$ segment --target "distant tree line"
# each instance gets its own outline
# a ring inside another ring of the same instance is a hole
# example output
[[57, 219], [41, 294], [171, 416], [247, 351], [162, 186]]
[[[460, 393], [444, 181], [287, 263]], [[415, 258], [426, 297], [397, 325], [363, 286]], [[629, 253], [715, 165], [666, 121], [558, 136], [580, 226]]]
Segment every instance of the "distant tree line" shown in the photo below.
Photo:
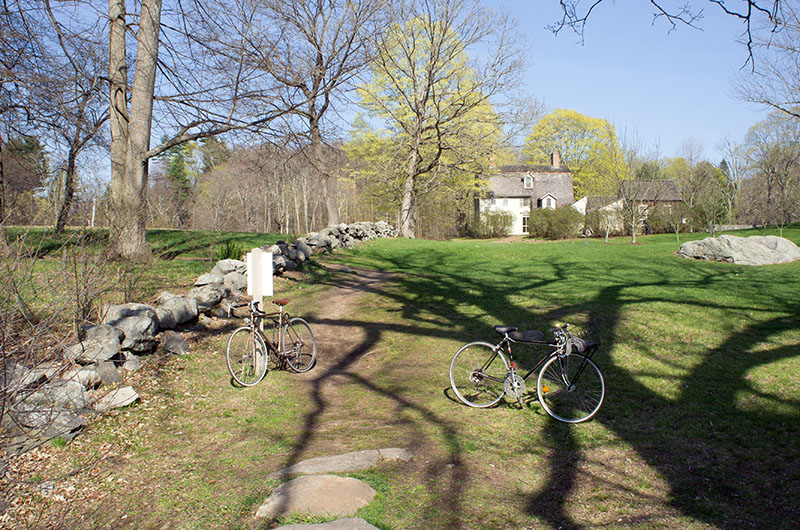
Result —
[[[791, 147], [798, 120], [791, 80], [799, 77], [794, 44], [800, 27], [794, 2], [751, 2], [743, 20], [754, 77], [743, 78], [740, 89], [744, 98], [777, 109], [766, 121], [755, 126], [740, 145], [728, 142], [725, 161], [708, 162], [692, 152], [671, 160], [649, 154], [606, 121], [563, 109], [544, 115], [539, 103], [519, 90], [526, 48], [514, 20], [476, 0], [378, 0], [228, 1], [111, 0], [107, 7], [80, 0], [11, 0], [0, 5], [0, 228], [8, 224], [52, 224], [58, 231], [70, 224], [110, 227], [110, 254], [124, 258], [146, 257], [145, 228], [162, 227], [304, 232], [342, 221], [383, 219], [397, 225], [405, 237], [445, 238], [474, 232], [474, 198], [484, 192], [491, 165], [540, 161], [556, 149], [573, 171], [576, 195], [617, 193], [620, 181], [632, 179], [674, 179], [679, 185], [693, 230], [726, 221], [783, 225], [796, 219], [796, 161]], [[598, 1], [582, 12], [582, 2], [561, 2], [565, 16], [554, 28], [582, 28]], [[698, 24], [699, 11], [650, 2], [671, 23]], [[357, 105], [362, 111], [345, 135], [336, 129], [337, 111]], [[523, 148], [514, 146], [521, 134], [528, 134]], [[743, 16], [712, 0], [734, 18]], [[0, 230], [0, 246], [7, 244], [4, 230]]]

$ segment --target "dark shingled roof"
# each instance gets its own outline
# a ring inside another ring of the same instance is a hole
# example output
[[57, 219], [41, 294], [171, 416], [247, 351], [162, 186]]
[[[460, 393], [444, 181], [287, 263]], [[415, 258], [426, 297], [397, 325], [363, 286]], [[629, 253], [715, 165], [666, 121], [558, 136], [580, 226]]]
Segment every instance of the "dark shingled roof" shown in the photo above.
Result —
[[[568, 205], [574, 202], [571, 173], [566, 166], [555, 167], [549, 166], [511, 165], [513, 166], [501, 166], [496, 169], [502, 174], [493, 176], [488, 179], [490, 195], [497, 197], [532, 197], [534, 202], [548, 194], [554, 196], [560, 205]], [[524, 188], [524, 178], [527, 174], [533, 177], [533, 188]]]
[[563, 165], [559, 167], [547, 165], [502, 165], [497, 167], [498, 171], [503, 174], [512, 173], [525, 173], [529, 172], [536, 173], [571, 173], [571, 171], [568, 167]]
[[672, 201], [676, 202], [681, 200], [680, 193], [674, 181], [670, 180], [624, 180], [620, 186], [618, 194], [618, 198], [624, 198], [631, 201], [663, 201], [667, 202]]

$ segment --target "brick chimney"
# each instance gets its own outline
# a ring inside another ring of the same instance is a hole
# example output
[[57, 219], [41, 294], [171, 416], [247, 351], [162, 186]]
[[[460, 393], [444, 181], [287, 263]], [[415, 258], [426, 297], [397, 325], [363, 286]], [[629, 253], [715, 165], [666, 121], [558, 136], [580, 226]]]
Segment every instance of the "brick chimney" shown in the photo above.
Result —
[[557, 151], [553, 151], [551, 155], [551, 166], [554, 167], [560, 167], [561, 165], [560, 157], [560, 153]]

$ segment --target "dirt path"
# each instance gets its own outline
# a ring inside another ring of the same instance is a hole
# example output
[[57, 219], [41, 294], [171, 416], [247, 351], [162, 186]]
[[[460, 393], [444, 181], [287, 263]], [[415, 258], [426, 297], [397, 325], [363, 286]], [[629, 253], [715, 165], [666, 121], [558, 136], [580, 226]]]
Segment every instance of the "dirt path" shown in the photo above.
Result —
[[[374, 353], [380, 332], [380, 325], [354, 320], [353, 316], [359, 309], [359, 305], [367, 294], [381, 292], [394, 276], [390, 273], [344, 267], [331, 268], [339, 271], [332, 286], [320, 295], [321, 309], [317, 316], [308, 318], [317, 339], [318, 353], [315, 368], [304, 374], [294, 374], [293, 378], [304, 383], [306, 388], [304, 394], [310, 396], [313, 406], [306, 415], [303, 435], [297, 440], [291, 456], [285, 461], [288, 467], [310, 456], [317, 456], [323, 443], [326, 455], [353, 450], [352, 439], [336, 434], [345, 423], [362, 421], [352, 411], [353, 404], [348, 395], [352, 388], [360, 385], [360, 376], [369, 377], [369, 367], [364, 360]], [[386, 426], [374, 425], [379, 430]]]
[[322, 295], [324, 314], [318, 319], [312, 319], [320, 353], [317, 362], [317, 366], [302, 378], [308, 381], [318, 379], [321, 372], [329, 373], [354, 354], [354, 349], [365, 341], [368, 329], [344, 325], [347, 317], [358, 308], [359, 302], [365, 294], [380, 291], [385, 283], [390, 281], [393, 277], [392, 273], [342, 267], [331, 270], [339, 270], [340, 274], [335, 284]]

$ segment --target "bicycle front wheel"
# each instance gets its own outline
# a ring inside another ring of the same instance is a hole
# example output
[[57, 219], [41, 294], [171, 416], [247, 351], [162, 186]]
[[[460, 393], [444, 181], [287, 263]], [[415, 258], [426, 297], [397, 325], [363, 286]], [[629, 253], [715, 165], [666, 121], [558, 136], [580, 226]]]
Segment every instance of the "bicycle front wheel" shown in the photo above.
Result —
[[579, 354], [569, 354], [562, 357], [555, 356], [548, 360], [540, 371], [537, 382], [537, 392], [540, 403], [547, 413], [557, 420], [567, 423], [579, 423], [589, 420], [596, 414], [603, 402], [605, 389], [603, 376], [599, 369], [591, 359]]
[[484, 342], [473, 342], [465, 345], [457, 351], [451, 362], [450, 371], [450, 380], [453, 391], [460, 400], [471, 407], [482, 408], [491, 407], [500, 401], [504, 393], [504, 382], [509, 370], [509, 364], [504, 355], [492, 345]]
[[295, 317], [290, 320], [283, 330], [281, 339], [282, 353], [289, 367], [296, 372], [305, 372], [311, 369], [315, 362], [316, 356], [316, 342], [312, 331], [308, 323], [301, 318]]
[[253, 329], [249, 327], [240, 327], [233, 332], [228, 341], [226, 351], [226, 359], [228, 370], [236, 382], [244, 386], [253, 386], [263, 379], [267, 371], [269, 352], [261, 336]]

